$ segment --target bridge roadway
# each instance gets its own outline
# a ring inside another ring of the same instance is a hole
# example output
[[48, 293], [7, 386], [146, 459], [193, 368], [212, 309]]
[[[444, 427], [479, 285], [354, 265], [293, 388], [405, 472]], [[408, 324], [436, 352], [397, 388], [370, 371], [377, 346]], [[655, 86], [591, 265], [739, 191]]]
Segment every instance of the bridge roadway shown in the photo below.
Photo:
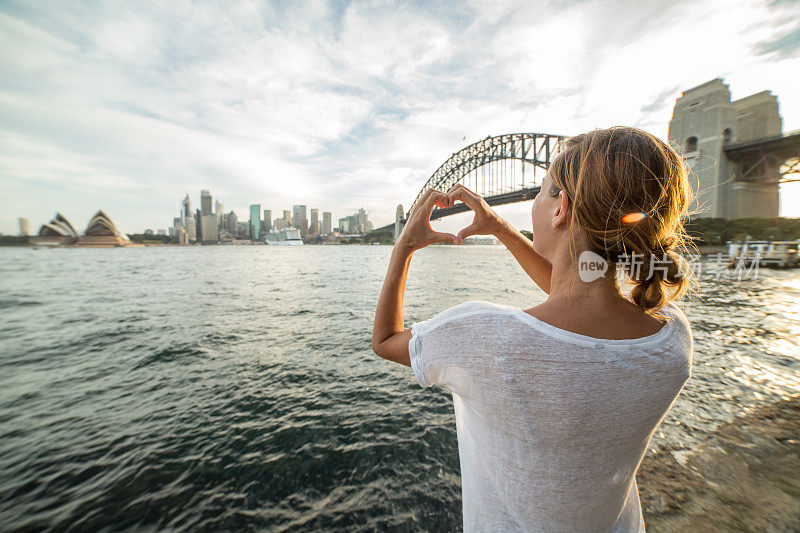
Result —
[[[510, 192], [491, 196], [484, 198], [490, 206], [494, 206], [524, 201], [533, 199], [540, 192], [540, 186], [529, 187]], [[451, 207], [443, 209], [438, 208], [434, 208], [431, 216], [431, 220], [435, 220], [443, 217], [465, 212], [470, 210], [466, 204], [459, 203]], [[385, 226], [378, 228], [372, 231], [394, 230], [394, 222]], [[401, 221], [404, 225], [407, 220], [407, 217]]]

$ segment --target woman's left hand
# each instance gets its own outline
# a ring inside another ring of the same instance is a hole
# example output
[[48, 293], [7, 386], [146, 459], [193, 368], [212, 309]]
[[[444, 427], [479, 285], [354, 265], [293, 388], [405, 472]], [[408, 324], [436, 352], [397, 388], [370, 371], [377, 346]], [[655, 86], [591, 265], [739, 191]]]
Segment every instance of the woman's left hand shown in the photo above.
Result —
[[445, 194], [433, 188], [429, 188], [409, 215], [406, 224], [396, 242], [395, 247], [399, 246], [413, 252], [435, 242], [449, 242], [456, 243], [456, 236], [450, 233], [437, 232], [433, 230], [430, 224], [430, 219], [434, 206], [442, 208], [451, 207], [455, 202]]

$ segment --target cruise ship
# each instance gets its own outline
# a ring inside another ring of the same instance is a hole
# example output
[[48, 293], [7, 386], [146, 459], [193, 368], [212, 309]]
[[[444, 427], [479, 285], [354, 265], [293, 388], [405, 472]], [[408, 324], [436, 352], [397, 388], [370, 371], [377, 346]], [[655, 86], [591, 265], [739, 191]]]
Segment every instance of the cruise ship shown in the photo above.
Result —
[[265, 243], [268, 245], [303, 245], [303, 241], [301, 237], [298, 229], [292, 227], [277, 231], [273, 230], [267, 233], [265, 237]]

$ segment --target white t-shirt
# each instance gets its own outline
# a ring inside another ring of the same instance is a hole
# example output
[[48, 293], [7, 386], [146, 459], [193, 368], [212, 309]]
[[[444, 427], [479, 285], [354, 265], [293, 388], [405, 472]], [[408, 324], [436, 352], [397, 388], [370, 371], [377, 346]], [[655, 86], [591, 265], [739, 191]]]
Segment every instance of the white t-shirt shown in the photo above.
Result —
[[635, 475], [650, 440], [691, 373], [693, 341], [689, 324], [683, 312], [671, 304], [659, 312], [670, 319], [657, 334], [637, 339], [615, 340], [598, 339], [556, 328], [517, 308], [480, 301], [469, 301], [446, 310], [428, 320], [412, 324], [409, 350], [412, 370], [421, 386], [444, 385], [453, 393], [462, 479], [463, 531], [645, 531]]

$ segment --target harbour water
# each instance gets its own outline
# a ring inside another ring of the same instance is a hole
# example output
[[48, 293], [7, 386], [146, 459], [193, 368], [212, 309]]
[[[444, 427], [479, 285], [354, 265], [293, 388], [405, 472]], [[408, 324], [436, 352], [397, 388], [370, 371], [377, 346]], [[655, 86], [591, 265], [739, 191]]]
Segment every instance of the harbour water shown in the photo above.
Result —
[[[0, 522], [4, 529], [186, 529], [457, 530], [461, 524], [459, 464], [452, 404], [446, 389], [420, 389], [410, 369], [381, 360], [370, 349], [372, 319], [391, 250], [389, 246], [215, 247], [44, 250], [0, 248]], [[762, 405], [800, 391], [800, 276], [797, 271], [762, 270], [756, 280], [702, 281], [697, 295], [685, 307], [695, 335], [694, 373], [650, 445], [651, 452], [666, 445], [691, 448], [703, 442], [717, 426]], [[413, 258], [405, 299], [406, 326], [467, 300], [486, 300], [527, 309], [545, 297], [501, 246], [435, 246], [419, 251]]]

